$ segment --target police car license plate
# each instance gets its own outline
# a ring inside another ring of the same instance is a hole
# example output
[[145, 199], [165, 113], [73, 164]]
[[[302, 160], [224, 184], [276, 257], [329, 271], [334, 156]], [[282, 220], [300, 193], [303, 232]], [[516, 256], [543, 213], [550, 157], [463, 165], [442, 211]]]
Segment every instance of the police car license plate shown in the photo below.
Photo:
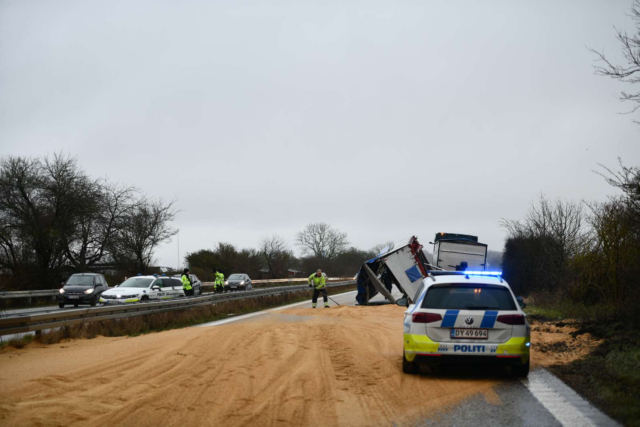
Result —
[[488, 339], [488, 329], [451, 329], [451, 338], [458, 339]]
[[69, 299], [78, 299], [81, 297], [77, 296], [69, 296]]

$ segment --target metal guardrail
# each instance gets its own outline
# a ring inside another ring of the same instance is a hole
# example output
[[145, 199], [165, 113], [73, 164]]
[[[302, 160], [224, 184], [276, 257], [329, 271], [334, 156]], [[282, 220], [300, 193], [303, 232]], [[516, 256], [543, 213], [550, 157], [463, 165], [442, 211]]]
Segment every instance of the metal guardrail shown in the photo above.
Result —
[[[175, 300], [159, 302], [138, 303], [98, 307], [41, 313], [11, 314], [9, 316], [0, 318], [0, 336], [30, 332], [103, 320], [120, 319], [150, 314], [180, 310], [230, 301], [255, 298], [263, 296], [273, 296], [311, 290], [307, 285], [299, 285], [295, 286], [287, 286], [240, 292], [234, 292], [219, 294], [209, 294], [197, 297], [181, 298]], [[343, 286], [356, 284], [355, 279], [350, 281], [330, 283], [327, 287]]]
[[4, 292], [0, 292], [0, 299], [23, 298], [40, 297], [55, 296], [59, 293], [58, 289], [52, 289], [50, 290], [42, 290], [22, 291]]
[[[13, 291], [0, 292], [0, 299], [5, 299], [24, 298], [57, 296], [60, 290], [56, 289], [50, 289], [48, 290]], [[294, 278], [290, 279], [277, 279], [253, 280], [251, 284], [268, 284], [272, 283], [277, 284], [291, 283], [295, 282], [306, 283], [308, 279], [306, 278]], [[213, 286], [215, 282], [202, 282], [202, 286]], [[327, 278], [327, 280], [350, 280], [347, 278]]]

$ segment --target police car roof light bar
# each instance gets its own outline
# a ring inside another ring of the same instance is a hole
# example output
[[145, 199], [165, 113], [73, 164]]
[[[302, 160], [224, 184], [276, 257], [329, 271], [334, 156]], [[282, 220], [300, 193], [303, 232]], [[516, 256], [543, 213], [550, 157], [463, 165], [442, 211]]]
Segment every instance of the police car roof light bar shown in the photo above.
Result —
[[502, 271], [464, 271], [463, 273], [466, 275], [483, 276], [502, 276]]

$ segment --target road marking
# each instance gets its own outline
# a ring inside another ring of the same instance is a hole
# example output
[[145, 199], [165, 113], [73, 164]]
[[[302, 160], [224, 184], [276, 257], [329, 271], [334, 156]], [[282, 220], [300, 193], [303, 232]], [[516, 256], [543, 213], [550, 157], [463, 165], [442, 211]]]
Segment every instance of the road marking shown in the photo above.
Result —
[[[313, 301], [310, 299], [305, 301], [288, 305], [256, 312], [234, 317], [227, 319], [206, 323], [195, 326], [198, 327], [206, 327], [217, 326], [258, 316], [281, 310], [282, 310], [305, 304], [309, 304]], [[351, 291], [347, 292], [333, 295], [334, 297], [357, 293], [357, 291]]]
[[614, 426], [620, 425], [611, 419], [591, 405], [556, 377], [546, 370], [542, 368], [530, 371], [529, 378], [520, 380], [532, 394], [562, 425], [567, 427]]

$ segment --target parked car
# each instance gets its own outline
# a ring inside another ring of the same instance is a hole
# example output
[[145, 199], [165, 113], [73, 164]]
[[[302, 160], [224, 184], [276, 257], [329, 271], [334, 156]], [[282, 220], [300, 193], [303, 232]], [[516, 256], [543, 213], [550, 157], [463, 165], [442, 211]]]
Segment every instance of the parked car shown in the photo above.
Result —
[[99, 301], [102, 293], [108, 290], [108, 285], [106, 279], [102, 274], [92, 273], [78, 273], [70, 276], [65, 283], [63, 287], [59, 289], [58, 302], [60, 308], [64, 308], [66, 304], [72, 304], [76, 307], [81, 304], [87, 304], [93, 306]]
[[[194, 274], [190, 274], [191, 281], [194, 292], [194, 296], [197, 296], [202, 295], [202, 284], [199, 278]], [[182, 275], [174, 275], [173, 278], [177, 278], [177, 279], [181, 280]]]
[[180, 280], [166, 276], [149, 275], [131, 277], [116, 287], [101, 294], [100, 302], [108, 305], [115, 304], [141, 302], [147, 302], [153, 300], [164, 300], [177, 298], [185, 296], [182, 288], [182, 284]]
[[252, 290], [252, 283], [250, 277], [246, 274], [231, 274], [225, 282], [225, 286], [231, 291], [242, 290]]

